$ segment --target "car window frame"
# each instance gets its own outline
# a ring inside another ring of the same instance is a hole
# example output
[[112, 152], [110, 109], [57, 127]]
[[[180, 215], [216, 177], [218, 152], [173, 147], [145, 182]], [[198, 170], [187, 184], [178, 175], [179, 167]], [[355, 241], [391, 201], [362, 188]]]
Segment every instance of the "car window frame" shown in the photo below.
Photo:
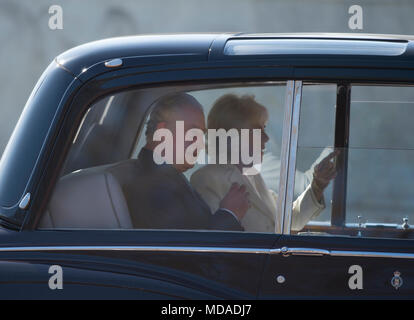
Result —
[[[58, 136], [63, 133], [66, 136], [64, 144], [54, 143], [54, 148], [50, 151], [55, 157], [59, 153], [60, 161], [53, 163], [53, 156], [49, 157], [47, 166], [50, 174], [55, 167], [55, 172], [52, 176], [52, 180], [47, 189], [47, 196], [35, 202], [30, 208], [21, 230], [39, 230], [37, 226], [50, 198], [51, 194], [59, 176], [56, 172], [61, 172], [62, 166], [67, 156], [71, 142], [78, 127], [90, 106], [94, 103], [105, 97], [136, 88], [154, 88], [160, 86], [185, 86], [186, 84], [193, 85], [197, 83], [201, 85], [208, 84], [219, 86], [224, 84], [233, 83], [246, 83], [287, 82], [286, 78], [288, 78], [285, 73], [291, 73], [290, 68], [281, 67], [281, 70], [272, 70], [282, 74], [279, 77], [274, 75], [267, 77], [263, 75], [262, 69], [258, 65], [256, 71], [262, 74], [259, 78], [251, 74], [251, 68], [241, 67], [240, 72], [246, 74], [242, 77], [238, 76], [235, 78], [229, 74], [229, 78], [224, 77], [218, 78], [214, 71], [206, 79], [203, 73], [201, 79], [183, 80], [176, 79], [172, 82], [166, 81], [156, 81], [156, 83], [130, 83], [125, 86], [125, 79], [117, 80], [124, 85], [120, 88], [115, 90], [107, 86], [106, 89], [99, 92], [103, 85], [101, 80], [94, 79], [85, 84], [68, 104], [66, 113], [61, 121], [62, 125], [72, 124], [71, 126], [61, 129], [56, 139], [64, 139]], [[112, 78], [107, 73], [103, 75], [113, 86], [118, 72], [113, 72]], [[132, 72], [132, 79], [137, 76], [131, 70], [124, 76], [130, 78]], [[101, 86], [97, 86], [95, 81], [99, 81]], [[212, 230], [211, 232], [224, 232], [217, 230]], [[193, 73], [193, 69], [189, 70], [184, 70]], [[59, 164], [59, 169], [56, 168], [56, 164]], [[172, 74], [175, 70], [169, 70]], [[74, 109], [81, 109], [75, 112]], [[280, 237], [280, 234], [275, 235]], [[97, 92], [95, 95], [93, 91]], [[140, 231], [138, 229], [133, 231]], [[168, 230], [161, 230], [165, 232]]]
[[[339, 234], [331, 234], [340, 237], [350, 237], [347, 233], [360, 230], [357, 225], [346, 223], [346, 199], [348, 172], [347, 174], [348, 160], [347, 155], [350, 131], [350, 118], [352, 94], [351, 86], [395, 86], [412, 87], [414, 90], [414, 82], [372, 81], [363, 82], [356, 80], [335, 80], [323, 82], [316, 80], [308, 80], [296, 79], [292, 85], [291, 91], [296, 91], [297, 98], [290, 97], [289, 107], [292, 124], [286, 136], [290, 140], [285, 143], [291, 147], [288, 150], [290, 154], [288, 163], [287, 164], [289, 168], [284, 168], [285, 172], [285, 196], [290, 205], [286, 202], [284, 209], [283, 220], [285, 223], [283, 230], [283, 236], [291, 236], [292, 211], [287, 208], [292, 208], [293, 200], [296, 162], [297, 146], [299, 135], [299, 117], [302, 105], [301, 97], [304, 85], [313, 84], [333, 84], [337, 86], [337, 106], [335, 116], [335, 139], [333, 147], [346, 150], [341, 163], [343, 174], [335, 179], [333, 187], [332, 198], [333, 203], [331, 213], [329, 226], [322, 223], [314, 223], [309, 229], [313, 230], [312, 226], [329, 230], [333, 230]], [[409, 238], [367, 237], [362, 236], [361, 239], [393, 240], [414, 240], [414, 238]], [[296, 98], [300, 100], [299, 105], [296, 105]], [[345, 230], [346, 234], [341, 234], [340, 230]], [[392, 230], [391, 233], [397, 232], [402, 230]], [[312, 237], [320, 237], [313, 233]], [[300, 235], [305, 237], [308, 235]], [[323, 238], [326, 236], [319, 236]], [[410, 229], [414, 232], [413, 228]]]
[[[414, 76], [407, 70], [350, 68], [336, 67], [324, 68], [320, 67], [308, 68], [292, 65], [287, 66], [272, 60], [266, 61], [251, 61], [247, 62], [233, 61], [206, 63], [191, 63], [189, 67], [184, 67], [180, 64], [173, 67], [169, 66], [156, 66], [144, 68], [126, 68], [108, 71], [97, 75], [83, 84], [66, 100], [62, 100], [62, 113], [54, 119], [53, 125], [77, 121], [80, 122], [87, 107], [103, 97], [132, 88], [154, 87], [158, 85], [184, 85], [188, 83], [225, 83], [239, 81], [301, 81], [324, 83], [334, 83], [345, 80], [360, 83], [410, 84], [414, 83]], [[58, 176], [56, 166], [61, 164], [62, 158], [67, 156], [68, 142], [59, 144], [55, 141], [63, 142], [61, 135], [70, 134], [72, 127], [63, 127], [52, 138], [48, 137], [50, 141], [47, 149], [51, 154], [42, 164], [35, 181], [30, 181], [30, 185], [34, 188], [33, 193], [33, 200], [30, 207], [26, 210], [25, 219], [19, 230], [35, 230], [40, 219], [41, 212], [45, 209]], [[73, 110], [76, 101], [80, 102], [82, 110]], [[283, 213], [283, 220], [286, 220], [286, 213]], [[45, 187], [45, 181], [51, 182]], [[43, 193], [42, 197], [37, 196]]]

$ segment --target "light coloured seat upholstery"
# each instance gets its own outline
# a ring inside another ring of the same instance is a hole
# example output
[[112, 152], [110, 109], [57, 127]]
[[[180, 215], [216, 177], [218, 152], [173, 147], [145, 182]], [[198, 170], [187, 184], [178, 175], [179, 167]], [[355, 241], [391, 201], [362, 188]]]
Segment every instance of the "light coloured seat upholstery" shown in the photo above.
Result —
[[55, 189], [47, 210], [44, 214], [39, 225], [40, 228], [77, 228], [100, 229], [113, 229], [128, 228], [132, 229], [132, 225], [127, 203], [119, 183], [111, 173], [105, 170], [105, 166], [102, 166], [74, 172], [61, 178]]

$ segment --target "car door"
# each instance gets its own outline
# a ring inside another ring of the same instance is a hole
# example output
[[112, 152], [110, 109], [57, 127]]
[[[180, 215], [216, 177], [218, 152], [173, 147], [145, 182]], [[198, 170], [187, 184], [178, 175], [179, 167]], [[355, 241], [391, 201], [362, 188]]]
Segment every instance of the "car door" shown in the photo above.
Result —
[[[308, 298], [328, 298], [360, 297], [365, 298], [412, 298], [414, 294], [413, 262], [414, 254], [413, 232], [411, 227], [413, 202], [412, 186], [414, 175], [412, 143], [412, 119], [414, 91], [412, 86], [386, 83], [366, 84], [347, 82], [320, 83], [295, 81], [296, 94], [292, 99], [292, 139], [289, 150], [291, 164], [282, 177], [281, 187], [287, 188], [284, 227], [284, 234], [275, 245], [266, 265], [259, 298], [299, 297]], [[311, 183], [312, 177], [306, 177], [318, 162], [335, 149], [339, 153], [334, 159], [337, 175], [324, 191], [324, 209], [303, 226], [293, 214], [291, 208], [295, 200], [306, 185]]]
[[396, 240], [364, 239], [340, 237], [296, 236], [282, 236], [274, 248], [267, 262], [261, 287], [259, 298], [264, 299], [291, 298], [305, 298], [309, 299], [318, 298], [328, 299], [349, 298], [378, 298], [395, 299], [412, 298], [414, 293], [413, 284], [414, 279], [413, 268], [413, 256], [412, 243]]
[[274, 242], [274, 238], [264, 234], [255, 236], [229, 232], [153, 231], [120, 231], [110, 230], [94, 231], [90, 230], [62, 231], [51, 231], [39, 230], [35, 232], [23, 232], [16, 234], [2, 234], [2, 244], [0, 251], [1, 286], [0, 295], [3, 299], [237, 299], [255, 299], [265, 258]]
[[[31, 290], [24, 293], [27, 297], [64, 298], [115, 298], [242, 299], [256, 299], [265, 261], [279, 235], [260, 233], [195, 230], [150, 230], [109, 227], [104, 224], [103, 208], [94, 205], [104, 202], [104, 198], [82, 197], [100, 189], [96, 187], [80, 188], [75, 187], [77, 198], [68, 198], [56, 207], [44, 202], [44, 209], [40, 209], [43, 198], [35, 197], [31, 207], [33, 214], [26, 222], [26, 228], [30, 229], [37, 225], [35, 230], [21, 232], [17, 235], [4, 238], [0, 252], [1, 258], [9, 275], [3, 278], [3, 284], [8, 283], [8, 297], [20, 297], [25, 286], [30, 284]], [[164, 86], [137, 88], [130, 103], [125, 99], [118, 99], [110, 94], [91, 105], [92, 98], [79, 95], [87, 101], [75, 101], [71, 107], [52, 153], [44, 177], [64, 176], [68, 173], [65, 167], [82, 170], [104, 163], [95, 170], [105, 169], [112, 159], [111, 150], [117, 150], [116, 157], [123, 153], [117, 136], [121, 131], [126, 132], [121, 141], [133, 141], [126, 147], [133, 158], [145, 143], [144, 127], [152, 105], [157, 98], [172, 91], [188, 91], [208, 108], [217, 98], [231, 91], [237, 94], [254, 94], [271, 108], [273, 133], [274, 139], [281, 138], [279, 134], [282, 130], [286, 81], [255, 82], [246, 80], [242, 82], [228, 82], [218, 85], [204, 82], [200, 85], [196, 83], [186, 86]], [[55, 213], [56, 208], [67, 213], [66, 218], [71, 219], [71, 224], [60, 224], [59, 219], [52, 219], [52, 224], [44, 223], [44, 217]], [[53, 192], [43, 179], [38, 194], [49, 194], [53, 200]], [[56, 287], [55, 273], [60, 267], [63, 275], [62, 289]], [[125, 116], [113, 111], [112, 108], [131, 109], [134, 116]], [[82, 154], [82, 159], [74, 166], [65, 159], [73, 159], [72, 154]], [[83, 214], [78, 206], [83, 200], [89, 209]], [[65, 188], [61, 195], [66, 197], [71, 190]], [[95, 88], [95, 94], [101, 96], [102, 92]], [[95, 217], [96, 227], [89, 224]], [[64, 151], [64, 146], [70, 146], [70, 152]], [[24, 280], [19, 280], [20, 274], [26, 274]], [[98, 131], [88, 130], [100, 126]], [[128, 94], [121, 87], [121, 94]], [[108, 81], [114, 81], [107, 73]], [[275, 141], [275, 149], [281, 143]], [[94, 112], [93, 108], [99, 108], [98, 112]], [[53, 281], [51, 288], [48, 281]], [[248, 75], [250, 71], [242, 70]], [[14, 275], [13, 267], [18, 274]]]

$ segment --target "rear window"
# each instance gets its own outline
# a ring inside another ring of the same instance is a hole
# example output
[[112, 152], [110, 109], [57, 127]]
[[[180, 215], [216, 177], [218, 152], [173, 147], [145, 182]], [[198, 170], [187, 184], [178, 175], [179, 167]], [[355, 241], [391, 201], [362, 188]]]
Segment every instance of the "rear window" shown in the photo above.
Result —
[[226, 44], [224, 51], [224, 55], [269, 55], [316, 54], [324, 54], [339, 55], [343, 54], [360, 55], [393, 56], [397, 56], [403, 54], [407, 47], [407, 42], [377, 41], [355, 40], [334, 40], [312, 39], [254, 39], [250, 40], [229, 40]]

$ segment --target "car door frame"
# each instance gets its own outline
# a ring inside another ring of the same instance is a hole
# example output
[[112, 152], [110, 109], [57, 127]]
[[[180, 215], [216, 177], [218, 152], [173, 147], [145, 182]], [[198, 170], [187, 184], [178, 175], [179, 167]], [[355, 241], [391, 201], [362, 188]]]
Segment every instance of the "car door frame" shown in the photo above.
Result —
[[[209, 83], [252, 82], [286, 79], [291, 75], [291, 69], [284, 67], [265, 69], [258, 67], [233, 67], [230, 71], [228, 66], [207, 67], [205, 63], [188, 65], [153, 67], [151, 72], [144, 68], [128, 69], [102, 73], [87, 82], [67, 101], [63, 101], [62, 111], [55, 120], [54, 126], [60, 126], [60, 131], [54, 136], [49, 138], [49, 143], [46, 149], [49, 155], [45, 161], [35, 169], [42, 171], [37, 176], [37, 181], [30, 181], [32, 200], [26, 214], [24, 224], [16, 242], [7, 246], [7, 240], [0, 248], [0, 253], [6, 261], [14, 261], [19, 257], [26, 261], [35, 261], [40, 265], [48, 265], [60, 260], [71, 287], [80, 282], [83, 286], [96, 288], [112, 286], [116, 292], [123, 287], [120, 283], [127, 280], [120, 279], [112, 281], [106, 276], [97, 282], [90, 281], [82, 275], [88, 270], [109, 271], [93, 264], [96, 259], [105, 259], [104, 265], [117, 267], [110, 269], [113, 274], [125, 273], [130, 277], [140, 276], [149, 283], [135, 282], [140, 294], [135, 293], [129, 297], [221, 298], [234, 299], [244, 298], [256, 299], [266, 257], [280, 235], [211, 231], [206, 231], [132, 230], [85, 231], [77, 230], [36, 230], [41, 214], [45, 209], [61, 170], [73, 137], [82, 118], [88, 107], [102, 97], [133, 88], [153, 87], [161, 85], [184, 85], [189, 82]], [[45, 284], [45, 274], [37, 275], [32, 273], [31, 283]], [[133, 263], [129, 270], [122, 269], [116, 261], [120, 256], [124, 256], [122, 261]], [[151, 290], [154, 281], [163, 283], [164, 292]], [[162, 267], [169, 270], [155, 275], [150, 271]], [[145, 264], [140, 273], [134, 270], [138, 264]], [[201, 268], [202, 263], [212, 268]], [[68, 290], [67, 297], [75, 292]], [[195, 256], [200, 263], [194, 263]], [[48, 297], [48, 290], [44, 295]]]
[[[104, 96], [131, 88], [131, 82], [137, 87], [153, 86], [163, 84], [183, 84], [195, 81], [210, 83], [245, 81], [264, 81], [271, 80], [280, 81], [293, 80], [297, 77], [304, 79], [303, 73], [317, 80], [327, 81], [332, 78], [336, 79], [338, 72], [345, 71], [349, 75], [350, 68], [338, 69], [324, 68], [320, 69], [319, 78], [315, 76], [315, 69], [309, 75], [309, 69], [305, 68], [302, 73], [292, 68], [289, 61], [284, 65], [279, 61], [270, 59], [258, 61], [251, 60], [234, 63], [230, 61], [217, 61], [213, 63], [203, 62], [191, 63], [171, 66], [171, 65], [121, 69], [102, 73], [84, 83], [77, 92], [71, 95], [70, 99], [63, 101], [62, 111], [55, 119], [53, 125], [61, 127], [57, 136], [49, 137], [50, 141], [45, 150], [51, 155], [37, 166], [37, 178], [29, 183], [33, 196], [33, 200], [26, 212], [26, 218], [21, 231], [32, 231], [36, 234], [45, 233], [49, 238], [49, 243], [54, 243], [57, 236], [56, 232], [35, 230], [40, 217], [40, 213], [45, 209], [54, 185], [59, 176], [59, 169], [62, 165], [68, 150], [70, 142], [69, 137], [74, 134], [74, 123], [79, 123], [87, 106]], [[253, 237], [262, 244], [256, 247], [244, 242], [235, 243], [225, 246], [222, 238], [218, 237], [214, 243], [214, 248], [229, 248], [236, 253], [243, 254], [240, 250], [251, 249], [262, 257], [270, 257], [280, 253], [279, 249], [275, 243], [280, 244], [280, 235], [251, 234], [242, 234], [242, 238], [250, 239], [254, 244]], [[27, 247], [53, 252], [45, 243], [38, 240], [33, 242], [28, 247], [27, 232], [22, 232], [19, 243]], [[356, 67], [354, 77], [365, 79], [377, 76], [379, 71], [366, 71]], [[102, 244], [103, 239], [91, 237], [83, 240], [80, 246], [88, 246]], [[74, 240], [68, 238], [59, 248], [67, 247], [71, 250], [80, 248], [70, 248]], [[121, 237], [127, 235], [122, 231], [110, 231], [112, 235]], [[131, 232], [127, 240], [128, 246], [137, 244], [135, 239], [130, 239]], [[74, 108], [73, 100], [84, 107], [84, 111]], [[194, 244], [192, 248], [206, 247], [206, 242]], [[9, 252], [18, 252], [21, 245], [11, 249], [3, 249]], [[160, 246], [155, 236], [148, 240]], [[145, 231], [136, 230], [132, 232], [137, 235], [142, 233], [148, 235]], [[212, 234], [222, 236], [226, 234], [217, 232]], [[249, 296], [256, 296], [252, 290]], [[69, 233], [73, 237], [75, 230]], [[264, 269], [259, 265], [257, 270]], [[232, 238], [238, 236], [231, 233]], [[258, 271], [260, 279], [262, 271]], [[155, 235], [160, 236], [158, 230]], [[168, 234], [168, 230], [161, 233]], [[40, 253], [35, 250], [35, 255]]]
[[[414, 298], [414, 273], [410, 271], [414, 268], [414, 239], [410, 240], [338, 236], [332, 237], [324, 236], [292, 235], [290, 229], [292, 213], [292, 201], [293, 197], [297, 146], [298, 136], [301, 93], [305, 80], [299, 78], [290, 86], [295, 88], [295, 93], [290, 99], [291, 132], [283, 137], [289, 137], [290, 141], [285, 141], [289, 159], [282, 159], [288, 162], [281, 166], [286, 171], [281, 173], [281, 182], [280, 191], [284, 189], [286, 200], [283, 217], [284, 224], [283, 235], [276, 244], [268, 258], [260, 291], [259, 298], [270, 299], [283, 297], [320, 298], [348, 298], [352, 297], [365, 298]], [[341, 124], [340, 137], [336, 136], [335, 141], [335, 147], [346, 148], [346, 140], [340, 139], [349, 134], [349, 113], [350, 97], [349, 84], [362, 82], [360, 80], [337, 78], [330, 81], [345, 89], [337, 91], [342, 103], [339, 115], [335, 121]], [[339, 219], [345, 211], [344, 203], [345, 199], [343, 194], [336, 197], [340, 203], [332, 209], [340, 213], [333, 218], [334, 226], [345, 219]], [[337, 192], [344, 192], [346, 177], [346, 160], [342, 172], [334, 183]], [[355, 266], [360, 267], [362, 276], [362, 287], [354, 288], [351, 283], [355, 270]], [[414, 81], [390, 81], [385, 79], [369, 80], [369, 84], [414, 84]], [[405, 285], [400, 287], [395, 285], [397, 279], [401, 283]]]

